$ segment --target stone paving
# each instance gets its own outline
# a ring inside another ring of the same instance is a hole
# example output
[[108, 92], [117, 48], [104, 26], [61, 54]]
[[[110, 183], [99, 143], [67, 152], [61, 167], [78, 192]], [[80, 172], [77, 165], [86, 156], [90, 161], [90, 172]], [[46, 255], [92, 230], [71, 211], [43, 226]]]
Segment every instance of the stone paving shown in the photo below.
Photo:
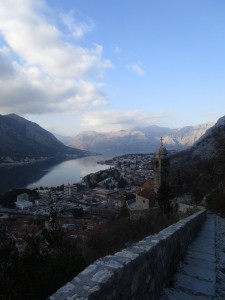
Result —
[[174, 287], [170, 288], [164, 289], [164, 295], [159, 299], [164, 300], [201, 300], [216, 299], [216, 266], [215, 243], [215, 215], [208, 214], [205, 222], [193, 243], [189, 246], [187, 254], [184, 260], [181, 264], [178, 271], [174, 277]]
[[225, 298], [225, 218], [221, 218], [223, 217], [217, 215], [216, 218], [216, 268], [217, 272], [216, 293], [216, 300], [224, 300]]

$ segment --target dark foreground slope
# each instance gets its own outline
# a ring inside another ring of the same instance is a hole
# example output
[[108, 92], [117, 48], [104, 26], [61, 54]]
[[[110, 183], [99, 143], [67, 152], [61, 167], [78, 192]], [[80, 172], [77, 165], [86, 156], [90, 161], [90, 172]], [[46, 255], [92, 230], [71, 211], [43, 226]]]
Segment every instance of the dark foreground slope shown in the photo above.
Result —
[[17, 115], [13, 114], [7, 115], [0, 115], [0, 157], [2, 162], [6, 157], [16, 159], [21, 159], [26, 157], [31, 158], [50, 157], [60, 155], [68, 155], [66, 154], [81, 156], [85, 154], [85, 152], [81, 150], [72, 148], [66, 146], [55, 138], [52, 134], [35, 123], [29, 121]]
[[204, 136], [189, 150], [180, 153], [171, 157], [171, 183], [182, 193], [191, 193], [192, 195], [198, 203], [205, 203], [207, 207], [218, 212], [225, 214], [225, 116], [218, 120], [216, 124], [206, 132]]

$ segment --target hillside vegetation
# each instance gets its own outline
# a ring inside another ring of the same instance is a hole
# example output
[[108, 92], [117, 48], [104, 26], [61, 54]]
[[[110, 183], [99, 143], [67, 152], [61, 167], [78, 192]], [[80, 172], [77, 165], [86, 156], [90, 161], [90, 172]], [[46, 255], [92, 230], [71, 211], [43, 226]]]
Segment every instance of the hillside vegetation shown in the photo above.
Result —
[[65, 284], [71, 280], [80, 272], [99, 257], [112, 254], [150, 234], [153, 234], [172, 224], [178, 220], [174, 215], [166, 216], [159, 213], [148, 216], [148, 218], [133, 222], [122, 215], [119, 219], [113, 221], [106, 229], [99, 230], [87, 241], [69, 239], [64, 231], [57, 225], [56, 215], [53, 211], [49, 219], [50, 231], [44, 227], [44, 219], [39, 219], [35, 220], [35, 224], [39, 224], [42, 228], [41, 232], [37, 235], [30, 233], [24, 233], [26, 244], [24, 251], [19, 254], [14, 238], [4, 231], [0, 226], [0, 253], [1, 257], [0, 264], [0, 278], [2, 286], [0, 290], [0, 299], [7, 299], [40, 300], [45, 299]]
[[181, 193], [191, 193], [195, 200], [198, 204], [203, 203], [210, 209], [220, 213], [225, 214], [225, 116], [224, 118], [219, 119], [217, 123], [188, 151], [181, 152], [171, 158], [171, 170], [172, 168], [171, 177], [171, 181], [174, 187]]

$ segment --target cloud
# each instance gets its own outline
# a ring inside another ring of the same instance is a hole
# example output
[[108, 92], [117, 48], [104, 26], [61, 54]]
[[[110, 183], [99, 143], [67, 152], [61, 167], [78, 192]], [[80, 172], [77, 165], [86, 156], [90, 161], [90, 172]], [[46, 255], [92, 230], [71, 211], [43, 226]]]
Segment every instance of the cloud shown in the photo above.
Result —
[[0, 76], [0, 97], [1, 113], [6, 113], [15, 112], [21, 114], [31, 113], [38, 114], [53, 112], [62, 112], [60, 113], [73, 112], [76, 114], [81, 113], [82, 110], [91, 109], [107, 104], [106, 97], [102, 91], [103, 85], [102, 83], [93, 83], [81, 79], [61, 78], [50, 77], [42, 73], [38, 67], [24, 67], [15, 63], [10, 62], [8, 58], [2, 55], [0, 50], [0, 66], [2, 65], [1, 61], [4, 61], [4, 71]]
[[145, 72], [144, 72], [143, 68], [142, 68], [140, 63], [136, 63], [138, 64], [127, 65], [127, 68], [136, 74], [140, 76], [143, 75], [144, 75]]
[[[107, 59], [103, 59], [103, 47], [95, 43], [91, 48], [85, 48], [78, 45], [75, 38], [82, 37], [86, 32], [91, 31], [94, 27], [94, 23], [90, 21], [87, 23], [74, 21], [72, 13], [64, 14], [64, 20], [60, 20], [66, 24], [63, 32], [53, 20], [62, 17], [62, 14], [52, 17], [53, 13], [44, 0], [23, 0], [23, 2], [15, 0], [1, 0], [0, 8], [0, 101], [1, 113], [13, 112], [23, 114], [27, 113], [34, 114], [39, 113], [60, 112], [71, 112], [103, 105], [107, 103], [105, 94], [101, 91], [104, 86], [99, 80], [104, 74], [105, 70], [112, 66], [111, 62]], [[72, 34], [74, 39], [67, 39], [67, 34]]]
[[167, 116], [167, 112], [160, 112], [154, 113], [140, 110], [132, 111], [124, 111], [124, 112], [113, 110], [108, 111], [104, 110], [105, 111], [92, 112], [88, 112], [83, 116], [82, 121], [82, 126], [84, 130], [88, 130], [94, 128], [97, 130], [102, 131], [127, 130], [131, 129], [138, 126], [142, 127], [159, 123]]
[[0, 50], [0, 80], [5, 80], [9, 79], [12, 80], [15, 75], [15, 72], [14, 67], [11, 62], [8, 56], [8, 50], [7, 48], [3, 48], [1, 49]]
[[77, 38], [81, 38], [87, 33], [93, 31], [95, 27], [95, 22], [89, 18], [87, 22], [80, 22], [77, 20], [76, 19], [74, 15], [74, 11], [71, 10], [70, 12], [66, 14], [62, 14], [62, 20], [67, 27], [70, 32], [74, 38], [79, 39]]

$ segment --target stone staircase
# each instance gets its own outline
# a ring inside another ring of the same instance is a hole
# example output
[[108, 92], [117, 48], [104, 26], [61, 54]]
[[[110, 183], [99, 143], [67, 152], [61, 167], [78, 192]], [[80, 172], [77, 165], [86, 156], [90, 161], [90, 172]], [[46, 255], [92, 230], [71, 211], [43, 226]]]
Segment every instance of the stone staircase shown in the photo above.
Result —
[[164, 289], [164, 293], [160, 300], [204, 300], [215, 299], [216, 281], [216, 271], [215, 240], [215, 216], [209, 213], [205, 222], [198, 234], [197, 238], [193, 242], [189, 247], [187, 254], [184, 259], [184, 260], [180, 265], [178, 272], [174, 275], [174, 287], [170, 288]]

